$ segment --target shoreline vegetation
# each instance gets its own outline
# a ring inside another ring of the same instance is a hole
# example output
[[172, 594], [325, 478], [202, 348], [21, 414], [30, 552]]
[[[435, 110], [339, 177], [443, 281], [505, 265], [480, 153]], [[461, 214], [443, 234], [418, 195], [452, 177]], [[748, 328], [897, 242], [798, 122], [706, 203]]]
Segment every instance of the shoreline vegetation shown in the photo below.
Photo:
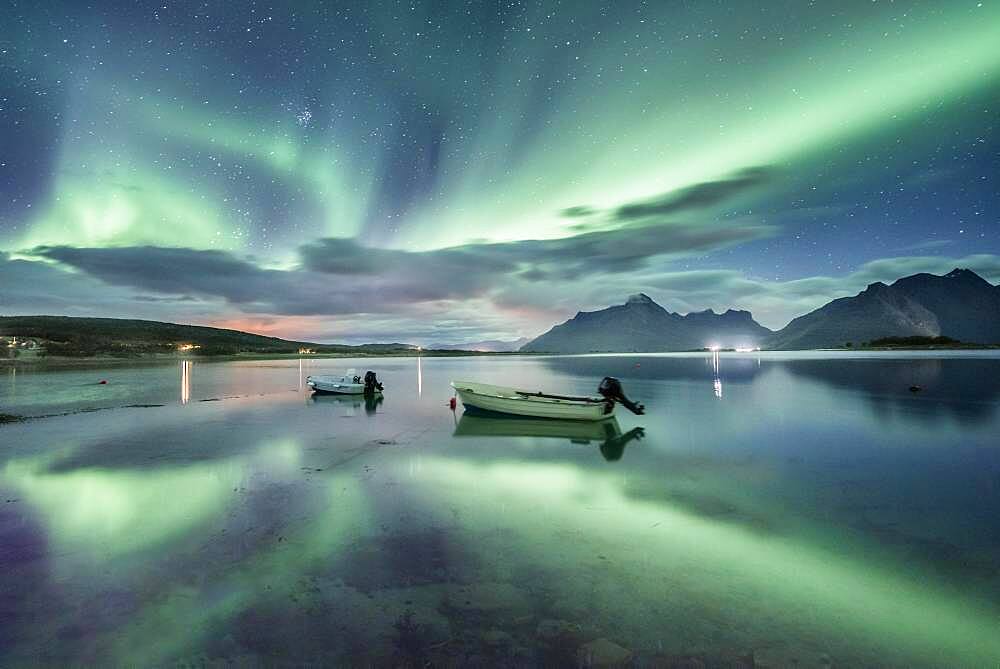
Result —
[[[518, 352], [447, 349], [424, 349], [416, 345], [397, 343], [349, 345], [291, 341], [233, 330], [150, 321], [46, 316], [0, 317], [0, 365], [64, 365], [150, 363], [189, 360], [223, 361], [281, 359], [338, 359], [343, 358], [496, 356], [553, 354], [545, 351]], [[865, 342], [845, 342], [839, 346], [820, 349], [836, 351], [972, 350], [994, 350], [1000, 346], [968, 343], [947, 337], [908, 336], [904, 337], [884, 337]], [[724, 348], [701, 348], [675, 352], [749, 352], [744, 349]], [[636, 351], [592, 351], [588, 353], [637, 353]]]
[[127, 365], [139, 362], [148, 363], [171, 363], [184, 360], [210, 362], [269, 360], [330, 359], [384, 358], [403, 357], [454, 357], [536, 355], [511, 352], [413, 350], [407, 351], [376, 353], [341, 353], [303, 354], [283, 352], [248, 352], [215, 354], [211, 353], [192, 354], [188, 353], [152, 353], [128, 355], [99, 354], [89, 355], [41, 355], [0, 358], [0, 366], [9, 365], [84, 366], [90, 363], [96, 364]]
[[137, 363], [168, 364], [185, 360], [208, 362], [259, 361], [287, 359], [291, 360], [308, 359], [306, 360], [411, 357], [485, 357], [571, 355], [621, 355], [659, 353], [762, 353], [815, 351], [834, 352], [925, 351], [967, 351], [1000, 350], [999, 345], [962, 344], [956, 345], [863, 345], [816, 349], [761, 349], [754, 351], [741, 351], [731, 348], [713, 350], [706, 348], [681, 351], [641, 352], [629, 351], [597, 351], [580, 354], [567, 354], [540, 352], [504, 352], [453, 350], [442, 351], [430, 350], [375, 353], [338, 353], [316, 354], [249, 352], [233, 354], [203, 354], [195, 355], [174, 353], [123, 355], [98, 354], [74, 356], [70, 355], [41, 355], [0, 358], [0, 367], [15, 366], [75, 367], [117, 365], [125, 366]]
[[484, 355], [489, 352], [466, 350], [426, 349], [406, 343], [328, 344], [288, 340], [234, 330], [151, 321], [103, 318], [89, 318], [54, 316], [0, 316], [0, 363], [15, 361], [21, 363], [86, 361], [172, 361], [180, 359], [229, 359], [300, 358], [391, 357], [422, 355], [426, 357]]
[[996, 343], [992, 345], [964, 342], [945, 336], [926, 337], [922, 336], [896, 336], [892, 337], [884, 337], [867, 342], [863, 342], [855, 346], [852, 342], [845, 342], [844, 346], [833, 350], [970, 350], [988, 350], [1000, 348]]

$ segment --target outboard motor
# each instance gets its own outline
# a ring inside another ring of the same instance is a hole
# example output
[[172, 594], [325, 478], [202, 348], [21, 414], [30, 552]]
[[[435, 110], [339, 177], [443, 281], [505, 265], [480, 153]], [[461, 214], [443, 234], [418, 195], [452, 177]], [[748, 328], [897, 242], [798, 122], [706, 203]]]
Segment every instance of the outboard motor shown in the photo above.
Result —
[[371, 371], [367, 371], [364, 378], [364, 392], [366, 395], [373, 394], [378, 391], [383, 391], [383, 386], [377, 379], [375, 372]]
[[635, 414], [640, 415], [644, 414], [644, 406], [640, 403], [634, 403], [625, 396], [620, 381], [612, 377], [605, 377], [600, 384], [598, 388], [598, 393], [607, 400], [611, 402], [618, 402]]

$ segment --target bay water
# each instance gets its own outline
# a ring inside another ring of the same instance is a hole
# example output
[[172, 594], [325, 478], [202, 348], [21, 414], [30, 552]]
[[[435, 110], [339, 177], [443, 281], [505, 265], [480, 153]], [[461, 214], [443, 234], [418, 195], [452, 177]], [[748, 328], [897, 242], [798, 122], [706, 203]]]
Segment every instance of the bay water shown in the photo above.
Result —
[[[0, 367], [0, 412], [29, 417], [0, 427], [0, 666], [206, 664], [376, 666], [568, 666], [606, 663], [636, 666], [998, 666], [1000, 656], [1000, 357], [995, 353], [814, 353], [369, 358], [356, 360], [182, 361], [167, 364]], [[627, 394], [648, 407], [643, 417], [619, 409], [613, 422], [589, 424], [476, 415], [450, 410], [451, 380], [471, 380], [565, 394], [593, 394], [603, 376], [619, 377]], [[375, 370], [386, 387], [382, 400], [311, 396], [306, 375]]]

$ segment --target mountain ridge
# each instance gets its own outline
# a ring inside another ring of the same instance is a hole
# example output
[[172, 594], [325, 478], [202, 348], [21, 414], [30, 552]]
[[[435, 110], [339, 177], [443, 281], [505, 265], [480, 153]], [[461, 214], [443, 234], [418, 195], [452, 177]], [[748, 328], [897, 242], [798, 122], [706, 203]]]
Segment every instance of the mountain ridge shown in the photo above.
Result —
[[536, 338], [521, 348], [521, 352], [548, 352], [571, 353], [602, 352], [654, 352], [668, 350], [690, 350], [713, 346], [725, 347], [753, 346], [773, 332], [754, 321], [750, 312], [730, 309], [721, 315], [709, 310], [682, 315], [669, 311], [641, 292], [630, 296], [624, 304], [614, 305], [598, 311], [580, 311], [572, 318]]
[[944, 275], [919, 273], [900, 278], [890, 284], [873, 282], [855, 296], [840, 298], [793, 320], [767, 343], [770, 348], [801, 349], [836, 347], [887, 337], [923, 336], [927, 337], [944, 336], [964, 342], [988, 345], [1000, 342], [1000, 289], [969, 269], [956, 268]]
[[749, 311], [731, 308], [718, 315], [712, 308], [681, 315], [667, 310], [643, 293], [631, 294], [625, 303], [594, 311], [580, 311], [572, 318], [555, 326], [519, 349], [524, 352], [576, 353], [597, 352], [648, 352], [690, 350], [716, 346], [723, 348], [754, 346], [771, 349], [805, 349], [839, 347], [886, 337], [941, 336], [984, 345], [1000, 342], [1000, 289], [969, 269], [957, 268], [944, 275], [918, 273], [897, 279], [891, 285], [877, 280], [854, 296], [838, 298], [793, 320], [781, 330], [772, 331], [758, 324]]
[[515, 352], [530, 341], [530, 338], [522, 337], [515, 340], [484, 340], [472, 342], [466, 342], [455, 344], [432, 344], [428, 348], [435, 350], [453, 350], [487, 352]]

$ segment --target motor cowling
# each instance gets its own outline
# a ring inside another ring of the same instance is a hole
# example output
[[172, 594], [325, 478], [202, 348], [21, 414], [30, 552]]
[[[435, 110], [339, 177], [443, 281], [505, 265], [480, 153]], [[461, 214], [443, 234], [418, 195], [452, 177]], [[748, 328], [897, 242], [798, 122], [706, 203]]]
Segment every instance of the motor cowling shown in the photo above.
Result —
[[383, 390], [383, 386], [377, 379], [375, 372], [371, 371], [367, 371], [364, 378], [364, 394], [371, 394]]
[[644, 406], [640, 403], [633, 402], [626, 397], [623, 391], [621, 383], [617, 378], [611, 377], [605, 377], [598, 386], [598, 393], [608, 401], [620, 403], [626, 408], [635, 414], [640, 415], [644, 415]]

